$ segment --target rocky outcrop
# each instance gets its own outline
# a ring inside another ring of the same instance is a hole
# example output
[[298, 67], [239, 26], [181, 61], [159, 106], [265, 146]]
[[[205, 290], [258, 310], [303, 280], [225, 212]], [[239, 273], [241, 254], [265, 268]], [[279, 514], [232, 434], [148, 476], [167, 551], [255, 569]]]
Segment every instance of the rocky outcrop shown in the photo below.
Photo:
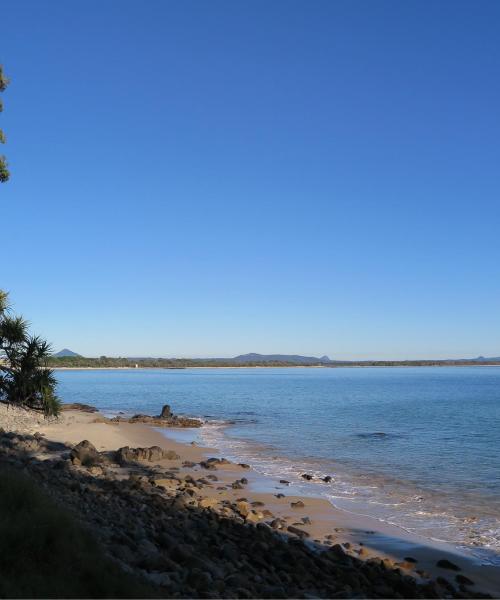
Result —
[[164, 405], [161, 412], [160, 417], [160, 418], [165, 419], [167, 419], [173, 417], [170, 406], [168, 405]]
[[79, 403], [66, 403], [61, 405], [61, 410], [65, 411], [74, 410], [82, 412], [90, 413], [94, 413], [98, 412], [98, 409], [90, 405]]
[[87, 440], [84, 440], [72, 448], [70, 454], [70, 458], [73, 464], [77, 465], [90, 466], [96, 465], [102, 461], [102, 457], [92, 443]]
[[142, 423], [158, 427], [171, 427], [194, 428], [201, 427], [203, 424], [201, 420], [192, 418], [172, 415], [170, 405], [164, 405], [160, 415], [154, 416], [138, 414], [131, 417], [117, 416], [111, 419], [110, 422], [118, 423], [122, 422], [133, 423]]
[[115, 459], [119, 464], [123, 464], [129, 462], [143, 461], [152, 462], [163, 460], [163, 459], [174, 460], [180, 459], [180, 456], [172, 450], [165, 450], [158, 446], [154, 446], [147, 448], [131, 448], [127, 446], [116, 450]]

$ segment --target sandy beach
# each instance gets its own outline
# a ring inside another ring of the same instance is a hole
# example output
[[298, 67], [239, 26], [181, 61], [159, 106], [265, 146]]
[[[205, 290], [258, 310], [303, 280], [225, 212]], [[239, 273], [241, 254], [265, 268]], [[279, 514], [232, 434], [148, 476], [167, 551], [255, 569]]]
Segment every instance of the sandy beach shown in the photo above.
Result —
[[[349, 546], [349, 551], [364, 558], [376, 556], [393, 561], [410, 573], [418, 575], [417, 571], [436, 577], [449, 575], [449, 571], [435, 566], [439, 560], [446, 559], [458, 565], [464, 574], [476, 583], [477, 588], [498, 595], [500, 591], [500, 571], [498, 567], [479, 566], [467, 556], [444, 544], [432, 543], [406, 533], [401, 529], [383, 524], [375, 519], [355, 515], [336, 509], [324, 499], [294, 497], [287, 494], [287, 485], [274, 480], [268, 484], [276, 488], [276, 494], [252, 493], [252, 485], [260, 476], [251, 470], [231, 463], [218, 465], [215, 471], [219, 482], [204, 487], [201, 495], [211, 501], [219, 503], [225, 500], [235, 503], [243, 494], [250, 503], [255, 502], [261, 503], [260, 512], [268, 510], [275, 516], [307, 533], [309, 539], [328, 546], [337, 543]], [[100, 450], [114, 450], [123, 446], [140, 447], [157, 446], [174, 451], [181, 457], [177, 460], [168, 462], [169, 467], [178, 468], [181, 476], [202, 474], [207, 471], [198, 465], [188, 468], [184, 467], [186, 461], [197, 463], [217, 454], [216, 450], [180, 443], [168, 437], [169, 429], [160, 430], [145, 425], [121, 423], [116, 425], [95, 422], [95, 415], [73, 411], [64, 414], [60, 421], [42, 428], [47, 438], [61, 442], [77, 443], [86, 438]], [[245, 486], [245, 493], [230, 486], [243, 477], [249, 481]], [[418, 561], [413, 563], [406, 561], [409, 556]], [[292, 505], [302, 502], [304, 507]]]
[[[500, 596], [500, 568], [480, 565], [465, 554], [445, 544], [436, 543], [413, 536], [396, 527], [386, 525], [373, 518], [356, 515], [337, 509], [325, 499], [288, 495], [287, 483], [269, 479], [262, 482], [262, 476], [252, 470], [251, 465], [240, 465], [225, 460], [213, 449], [178, 441], [169, 436], [173, 431], [168, 428], [158, 428], [138, 423], [113, 423], [96, 413], [88, 413], [76, 410], [64, 411], [59, 419], [48, 422], [25, 413], [2, 407], [0, 424], [6, 431], [9, 427], [25, 434], [40, 433], [44, 439], [56, 445], [57, 450], [34, 453], [38, 460], [53, 461], [57, 455], [67, 460], [67, 451], [86, 439], [101, 453], [110, 453], [124, 447], [137, 448], [158, 447], [171, 453], [174, 458], [156, 460], [145, 465], [138, 461], [133, 467], [111, 463], [107, 471], [114, 479], [123, 480], [146, 475], [155, 487], [172, 492], [179, 489], [181, 482], [190, 480], [199, 482], [190, 492], [193, 505], [227, 518], [234, 518], [243, 523], [265, 523], [286, 537], [297, 538], [316, 548], [323, 549], [341, 546], [343, 552], [354, 559], [369, 562], [375, 558], [389, 569], [396, 569], [422, 583], [432, 580], [450, 583], [465, 597], [479, 593], [490, 594], [495, 597]], [[103, 478], [103, 468], [93, 467], [88, 470], [94, 478]], [[264, 487], [270, 489], [268, 493], [257, 492]], [[474, 584], [460, 585], [469, 580]]]

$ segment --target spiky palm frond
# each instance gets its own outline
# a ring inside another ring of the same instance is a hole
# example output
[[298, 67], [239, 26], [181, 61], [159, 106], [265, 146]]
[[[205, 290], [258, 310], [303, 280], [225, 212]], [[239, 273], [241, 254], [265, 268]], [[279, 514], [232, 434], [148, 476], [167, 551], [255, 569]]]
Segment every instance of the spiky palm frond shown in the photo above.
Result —
[[0, 290], [0, 316], [8, 310], [9, 308], [8, 293], [2, 290]]
[[28, 323], [21, 317], [5, 315], [8, 308], [6, 295], [3, 291], [0, 295], [0, 360], [0, 402], [22, 406], [43, 412], [45, 416], [57, 416], [60, 410], [60, 403], [55, 392], [57, 383], [52, 370], [47, 368], [47, 361], [52, 352], [50, 344], [38, 336], [28, 335]]
[[19, 344], [23, 343], [26, 339], [28, 327], [28, 322], [23, 317], [15, 316], [4, 316], [0, 323], [0, 342], [3, 346]]

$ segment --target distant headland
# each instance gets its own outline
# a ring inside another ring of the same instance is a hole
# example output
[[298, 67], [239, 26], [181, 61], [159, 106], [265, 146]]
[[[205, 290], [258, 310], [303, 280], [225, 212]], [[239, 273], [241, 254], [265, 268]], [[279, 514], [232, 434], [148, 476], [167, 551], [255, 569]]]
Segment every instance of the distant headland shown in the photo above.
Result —
[[151, 357], [85, 357], [71, 350], [65, 348], [49, 357], [48, 366], [55, 368], [169, 368], [236, 367], [325, 367], [329, 368], [342, 367], [422, 366], [459, 366], [500, 365], [500, 357], [489, 358], [481, 356], [474, 358], [436, 360], [432, 359], [420, 360], [364, 360], [360, 361], [334, 360], [325, 355], [320, 357], [282, 354], [265, 354], [251, 353], [239, 355], [231, 358], [173, 358]]

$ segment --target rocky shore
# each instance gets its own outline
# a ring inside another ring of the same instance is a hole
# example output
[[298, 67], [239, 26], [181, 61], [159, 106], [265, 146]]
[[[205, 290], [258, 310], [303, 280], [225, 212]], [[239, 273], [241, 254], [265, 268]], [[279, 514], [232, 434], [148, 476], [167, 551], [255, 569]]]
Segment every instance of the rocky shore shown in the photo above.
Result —
[[202, 426], [203, 422], [199, 419], [195, 419], [187, 417], [177, 416], [172, 413], [169, 405], [164, 405], [160, 415], [154, 416], [139, 414], [130, 417], [126, 417], [119, 415], [108, 420], [111, 423], [140, 423], [152, 426], [159, 427], [197, 428]]
[[[27, 424], [23, 431], [6, 430], [4, 418], [0, 420], [0, 464], [9, 465], [26, 473], [62, 506], [70, 509], [97, 538], [106, 552], [123, 570], [147, 581], [157, 589], [159, 597], [198, 598], [482, 598], [491, 597], [476, 590], [474, 584], [454, 562], [443, 560], [442, 577], [433, 577], [420, 568], [417, 559], [397, 560], [374, 556], [362, 547], [343, 542], [336, 533], [315, 541], [306, 512], [308, 500], [283, 497], [277, 500], [284, 508], [279, 512], [251, 494], [248, 465], [237, 465], [222, 458], [207, 457], [197, 450], [188, 457], [166, 443], [149, 446], [118, 445], [121, 440], [141, 440], [146, 428], [128, 423], [117, 426], [93, 422], [93, 415], [69, 411], [65, 420], [47, 428], [47, 433], [27, 432], [35, 423]], [[103, 443], [102, 432], [111, 436], [100, 447], [88, 440], [60, 441], [63, 432], [73, 437], [81, 433], [81, 427]]]

